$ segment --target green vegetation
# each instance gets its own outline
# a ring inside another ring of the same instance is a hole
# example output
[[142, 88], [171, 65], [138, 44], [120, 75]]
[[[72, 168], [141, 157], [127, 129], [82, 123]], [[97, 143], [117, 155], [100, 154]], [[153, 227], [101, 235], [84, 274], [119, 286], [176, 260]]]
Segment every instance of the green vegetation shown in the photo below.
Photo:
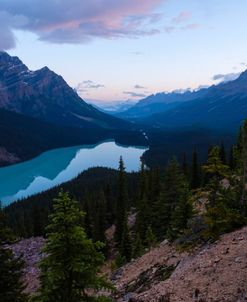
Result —
[[24, 264], [21, 258], [15, 257], [13, 253], [10, 249], [5, 246], [13, 241], [13, 236], [9, 228], [6, 227], [6, 220], [4, 214], [0, 206], [0, 302], [28, 302], [28, 297], [23, 292], [25, 286], [21, 280], [22, 276], [22, 272]]
[[[88, 170], [72, 181], [7, 207], [4, 211], [9, 226], [17, 236], [30, 236], [45, 235], [45, 227], [49, 224], [45, 251], [48, 256], [41, 262], [41, 286], [39, 294], [34, 298], [38, 301], [48, 302], [53, 301], [93, 301], [95, 290], [102, 288], [109, 288], [109, 284], [97, 274], [99, 267], [103, 264], [104, 256], [115, 255], [114, 265], [119, 266], [142, 254], [149, 249], [155, 247], [157, 243], [165, 239], [176, 242], [181, 248], [216, 240], [221, 234], [232, 231], [247, 224], [247, 189], [246, 185], [247, 171], [247, 120], [241, 129], [236, 145], [232, 146], [229, 157], [222, 142], [220, 146], [215, 145], [209, 148], [207, 160], [202, 164], [198, 161], [198, 151], [193, 150], [191, 165], [187, 160], [185, 154], [181, 164], [173, 157], [164, 168], [158, 168], [148, 169], [142, 161], [139, 173], [126, 173], [123, 159], [120, 158], [118, 171], [100, 168]], [[107, 242], [105, 231], [115, 223], [115, 232], [110, 239], [111, 243]], [[16, 269], [20, 271], [21, 265], [16, 264]], [[58, 193], [62, 191], [69, 192], [72, 200], [67, 193]], [[0, 234], [7, 234], [6, 228]], [[104, 301], [97, 297], [95, 301]], [[19, 289], [23, 289], [20, 282]], [[57, 196], [53, 204], [52, 200]], [[166, 267], [164, 275], [166, 279]]]
[[70, 198], [67, 193], [60, 192], [58, 198], [54, 200], [54, 213], [49, 216], [50, 222], [47, 228], [47, 239], [45, 247], [43, 251], [47, 256], [41, 262], [41, 274], [40, 278], [41, 284], [38, 295], [34, 297], [33, 301], [48, 302], [54, 301], [59, 302], [99, 301], [112, 301], [96, 294], [101, 289], [112, 289], [112, 286], [102, 277], [98, 276], [99, 268], [104, 262], [104, 257], [100, 250], [104, 245], [99, 242], [94, 243], [87, 236], [82, 226], [82, 220], [84, 213], [80, 211], [78, 203]]

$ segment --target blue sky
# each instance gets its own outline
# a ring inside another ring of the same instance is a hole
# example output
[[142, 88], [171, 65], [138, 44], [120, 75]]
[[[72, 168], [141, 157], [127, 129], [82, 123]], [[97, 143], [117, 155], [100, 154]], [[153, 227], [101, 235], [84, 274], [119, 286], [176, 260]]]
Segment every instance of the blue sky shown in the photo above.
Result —
[[1, 22], [0, 37], [0, 48], [20, 57], [30, 69], [37, 69], [46, 66], [63, 76], [66, 81], [73, 87], [80, 87], [80, 93], [84, 99], [110, 100], [139, 99], [146, 95], [157, 92], [190, 88], [217, 83], [211, 78], [220, 74], [217, 78], [222, 79], [224, 75], [240, 72], [247, 68], [247, 41], [246, 37], [247, 25], [247, 0], [136, 0], [50, 0], [46, 2], [39, 0], [0, 0], [0, 18]]

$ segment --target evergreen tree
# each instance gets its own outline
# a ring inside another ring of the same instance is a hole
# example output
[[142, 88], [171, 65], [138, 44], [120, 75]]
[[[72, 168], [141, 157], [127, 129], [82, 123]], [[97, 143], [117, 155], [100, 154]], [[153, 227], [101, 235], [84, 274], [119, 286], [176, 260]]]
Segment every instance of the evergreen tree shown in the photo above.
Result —
[[189, 169], [187, 161], [186, 153], [184, 153], [183, 158], [182, 166], [182, 170], [183, 172], [185, 177], [188, 178], [189, 176]]
[[159, 168], [155, 168], [155, 169], [149, 171], [149, 182], [148, 189], [146, 193], [147, 198], [148, 210], [147, 220], [146, 226], [149, 225], [152, 227], [156, 222], [156, 214], [159, 210], [158, 211], [159, 206], [158, 201], [160, 193], [160, 172]]
[[223, 142], [221, 144], [219, 153], [220, 159], [223, 164], [227, 164], [226, 154], [225, 149]]
[[192, 157], [192, 166], [191, 183], [191, 189], [197, 189], [200, 185], [200, 176], [198, 162], [198, 158], [196, 150], [194, 150]]
[[139, 182], [139, 199], [142, 199], [147, 193], [148, 182], [146, 168], [145, 170], [145, 165], [143, 161], [141, 161], [140, 179]]
[[168, 234], [169, 238], [173, 240], [179, 237], [187, 227], [187, 224], [193, 213], [193, 207], [189, 199], [189, 195], [190, 195], [188, 187], [186, 183], [184, 183], [184, 190], [183, 194], [181, 194], [179, 201], [176, 206], [172, 214], [171, 218], [171, 222], [170, 226], [168, 230]]
[[116, 206], [116, 224], [115, 239], [119, 246], [122, 242], [124, 229], [127, 222], [127, 211], [128, 197], [127, 184], [125, 168], [124, 163], [122, 157], [120, 157], [119, 165], [118, 186], [118, 196]]
[[136, 231], [139, 235], [143, 241], [144, 241], [147, 229], [148, 229], [150, 218], [150, 208], [148, 204], [147, 197], [145, 194], [141, 200], [140, 199], [137, 206], [136, 225]]
[[98, 241], [105, 242], [105, 233], [107, 226], [107, 206], [105, 196], [103, 190], [101, 190], [97, 198], [96, 205], [96, 209], [94, 217], [93, 232], [93, 237], [94, 241]]
[[232, 146], [230, 151], [229, 162], [229, 166], [232, 171], [235, 170], [236, 166], [236, 162], [235, 158], [234, 154], [235, 156], [235, 146]]
[[51, 222], [47, 229], [47, 239], [44, 252], [47, 256], [41, 261], [41, 277], [40, 275], [41, 286], [38, 294], [33, 301], [48, 302], [68, 302], [91, 301], [102, 301], [100, 297], [94, 292], [102, 288], [111, 288], [108, 282], [102, 277], [98, 275], [99, 268], [104, 262], [104, 255], [99, 251], [103, 246], [101, 242], [93, 243], [87, 236], [82, 226], [82, 220], [84, 213], [80, 211], [78, 204], [75, 200], [70, 199], [68, 193], [60, 192], [58, 198], [53, 201], [54, 213], [49, 217]]
[[210, 176], [210, 180], [207, 186], [207, 188], [209, 192], [209, 200], [210, 206], [214, 205], [216, 202], [218, 192], [221, 186], [220, 182], [223, 178], [227, 178], [229, 175], [229, 168], [227, 165], [223, 164], [220, 158], [220, 149], [218, 146], [214, 146], [210, 151], [207, 163], [203, 167], [203, 171]]
[[168, 164], [166, 170], [163, 186], [161, 190], [160, 196], [159, 198], [156, 216], [156, 222], [153, 227], [153, 230], [158, 239], [162, 239], [166, 234], [171, 222], [171, 217], [174, 210], [181, 197], [182, 194], [184, 194], [184, 187], [185, 189], [184, 183], [185, 181], [183, 173], [180, 170], [179, 165], [176, 159], [172, 159]]
[[149, 226], [146, 232], [145, 241], [148, 248], [154, 247], [157, 242], [156, 236], [155, 235], [152, 230], [151, 226]]
[[22, 276], [22, 272], [24, 264], [21, 259], [14, 256], [12, 251], [4, 246], [12, 241], [13, 237], [10, 230], [6, 227], [5, 216], [2, 209], [0, 204], [0, 302], [27, 302], [28, 298], [26, 294], [23, 293], [25, 286], [21, 280]]
[[120, 253], [123, 259], [125, 259], [128, 263], [131, 259], [132, 255], [132, 245], [129, 230], [127, 224], [125, 224], [123, 233], [122, 240], [120, 248]]
[[143, 254], [144, 250], [144, 248], [143, 243], [139, 234], [137, 232], [136, 234], [133, 246], [133, 257], [135, 258], [139, 257]]

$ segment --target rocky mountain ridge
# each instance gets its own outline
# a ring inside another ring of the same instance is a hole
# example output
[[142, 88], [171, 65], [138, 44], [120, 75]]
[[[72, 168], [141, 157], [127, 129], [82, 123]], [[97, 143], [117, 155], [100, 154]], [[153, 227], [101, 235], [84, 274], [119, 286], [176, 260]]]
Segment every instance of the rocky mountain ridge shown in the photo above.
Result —
[[65, 81], [61, 76], [52, 71], [47, 67], [34, 71], [30, 71], [18, 57], [13, 57], [4, 52], [0, 52], [0, 108], [12, 111], [63, 126], [73, 126], [82, 128], [86, 127], [89, 128], [95, 127], [108, 128], [126, 128], [130, 126], [128, 123], [99, 111], [92, 106], [83, 101], [79, 96]]

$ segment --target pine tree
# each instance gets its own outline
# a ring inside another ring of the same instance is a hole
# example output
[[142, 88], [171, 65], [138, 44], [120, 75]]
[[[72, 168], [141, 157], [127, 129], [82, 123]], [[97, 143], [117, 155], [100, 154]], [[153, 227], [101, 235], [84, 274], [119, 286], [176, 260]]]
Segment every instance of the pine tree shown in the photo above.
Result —
[[143, 243], [139, 234], [137, 232], [136, 234], [133, 246], [133, 257], [135, 258], [139, 257], [143, 254], [144, 250], [144, 248]]
[[191, 184], [191, 189], [197, 189], [200, 185], [200, 176], [198, 163], [198, 159], [196, 150], [194, 150], [192, 158], [192, 167]]
[[236, 166], [236, 162], [234, 154], [235, 152], [235, 146], [232, 146], [230, 151], [229, 162], [229, 166], [232, 171], [235, 170]]
[[122, 240], [120, 248], [120, 253], [123, 259], [125, 259], [128, 263], [131, 260], [132, 256], [132, 246], [131, 239], [129, 231], [127, 224], [125, 224], [124, 227], [123, 233]]
[[28, 302], [28, 296], [23, 293], [25, 286], [21, 280], [23, 276], [22, 277], [22, 272], [24, 265], [22, 259], [14, 256], [12, 251], [4, 246], [13, 239], [13, 237], [10, 230], [6, 226], [5, 217], [0, 204], [0, 302]]
[[136, 225], [136, 231], [140, 236], [143, 241], [145, 238], [146, 232], [148, 228], [150, 219], [150, 208], [148, 205], [147, 197], [145, 194], [141, 200], [140, 199], [137, 206]]
[[192, 217], [193, 213], [193, 207], [189, 199], [189, 191], [188, 187], [186, 183], [184, 183], [184, 190], [183, 194], [181, 194], [179, 201], [176, 206], [172, 214], [171, 218], [171, 222], [170, 226], [168, 230], [168, 237], [173, 240], [179, 237], [187, 227], [187, 224], [190, 218]]
[[105, 196], [103, 190], [101, 190], [98, 196], [96, 203], [96, 209], [94, 217], [93, 232], [93, 237], [94, 241], [98, 241], [105, 242], [105, 233], [107, 226], [107, 206]]
[[179, 201], [181, 196], [184, 192], [184, 183], [185, 181], [184, 176], [179, 167], [179, 165], [176, 159], [174, 159], [169, 162], [167, 166], [163, 186], [159, 198], [156, 216], [156, 222], [153, 227], [153, 230], [158, 239], [162, 239], [166, 234], [171, 222], [171, 217], [174, 210], [176, 206]]
[[147, 192], [147, 188], [148, 184], [147, 175], [144, 162], [142, 160], [141, 163], [140, 177], [139, 184], [139, 199], [142, 199]]
[[104, 263], [104, 255], [99, 251], [103, 246], [101, 242], [93, 243], [87, 236], [82, 226], [82, 220], [84, 213], [80, 211], [78, 202], [69, 198], [68, 193], [60, 192], [58, 198], [53, 201], [54, 213], [49, 217], [51, 222], [47, 229], [47, 239], [44, 252], [47, 256], [41, 261], [41, 278], [40, 276], [41, 286], [38, 294], [34, 299], [35, 301], [46, 302], [68, 302], [91, 301], [101, 301], [95, 292], [102, 288], [111, 288], [108, 282], [102, 277], [98, 276], [99, 267]]
[[222, 141], [220, 148], [220, 152], [219, 150], [220, 154], [220, 159], [223, 164], [227, 164], [226, 153], [224, 145], [224, 144]]
[[189, 176], [189, 169], [187, 161], [186, 153], [183, 154], [183, 155], [182, 170], [184, 174], [184, 175], [187, 179]]
[[146, 232], [145, 238], [146, 246], [149, 248], [154, 247], [157, 242], [156, 236], [155, 235], [152, 230], [151, 226], [149, 226]]
[[119, 165], [118, 186], [118, 196], [116, 206], [116, 224], [115, 239], [119, 246], [120, 245], [122, 241], [124, 229], [127, 221], [127, 211], [128, 197], [127, 184], [125, 168], [124, 163], [122, 157], [120, 157]]
[[156, 214], [158, 210], [159, 205], [158, 204], [158, 200], [160, 193], [160, 172], [159, 168], [154, 168], [156, 169], [151, 170], [148, 172], [149, 178], [148, 177], [149, 181], [148, 189], [146, 193], [147, 198], [148, 210], [148, 216], [147, 214], [148, 223], [152, 228], [156, 221]]
[[220, 158], [220, 149], [218, 146], [214, 146], [210, 151], [207, 163], [202, 168], [205, 173], [210, 176], [210, 179], [208, 185], [207, 185], [209, 193], [209, 200], [210, 206], [213, 206], [216, 202], [218, 192], [220, 188], [221, 187], [220, 182], [223, 178], [227, 178], [229, 174], [229, 168], [227, 165], [223, 164]]

